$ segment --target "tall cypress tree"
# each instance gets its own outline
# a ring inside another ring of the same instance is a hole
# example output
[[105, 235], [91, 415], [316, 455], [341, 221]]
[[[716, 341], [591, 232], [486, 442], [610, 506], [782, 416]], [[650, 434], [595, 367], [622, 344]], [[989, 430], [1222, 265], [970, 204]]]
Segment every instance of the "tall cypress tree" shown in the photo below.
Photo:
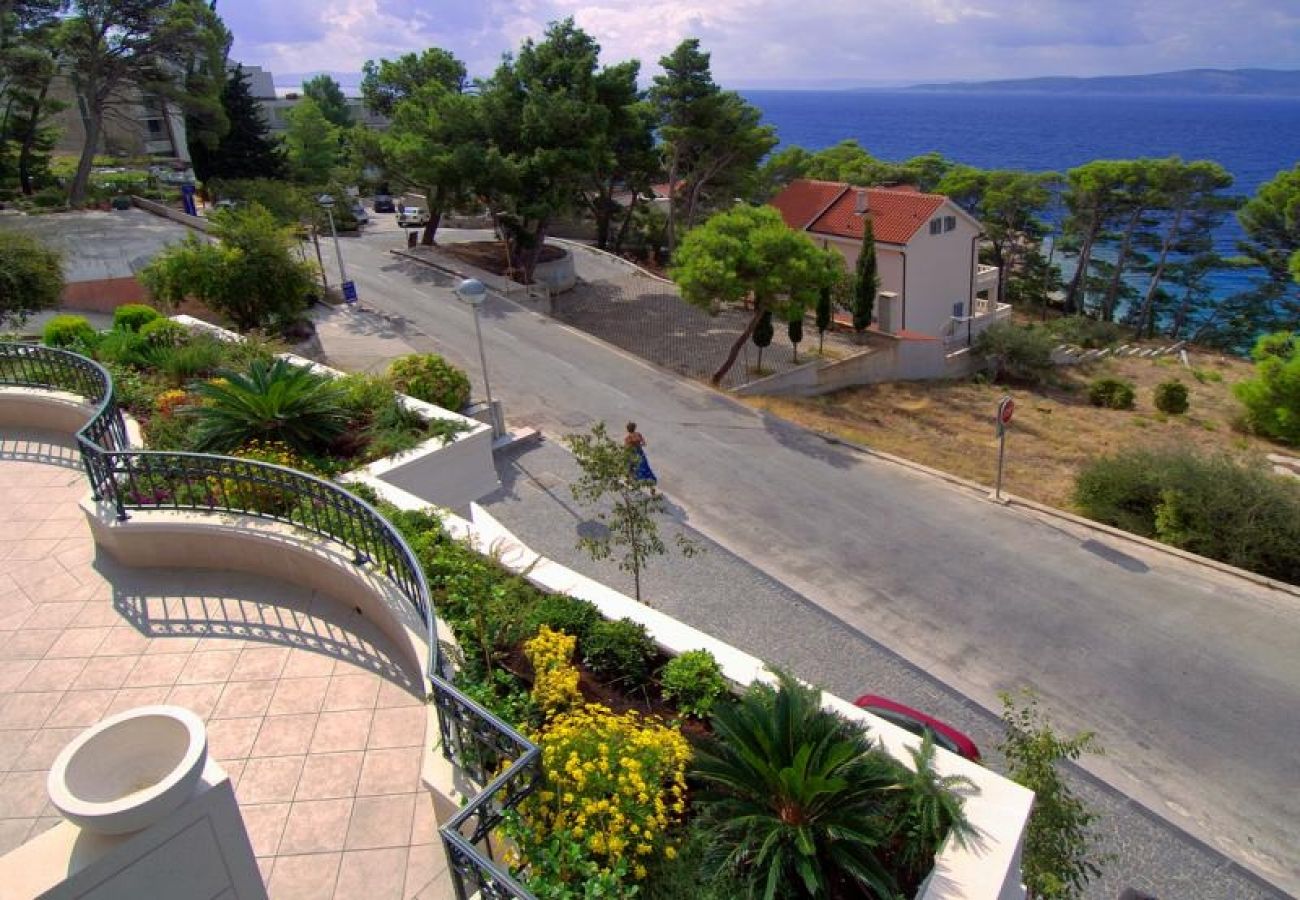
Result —
[[205, 182], [213, 179], [286, 178], [287, 169], [282, 149], [270, 133], [259, 103], [252, 97], [248, 77], [240, 65], [229, 71], [222, 95], [222, 103], [230, 123], [228, 132], [211, 149], [198, 142], [190, 148], [194, 170], [199, 180]]
[[826, 286], [821, 289], [816, 306], [815, 318], [819, 341], [818, 351], [819, 355], [823, 352], [825, 332], [830, 328], [832, 323], [833, 305], [832, 293], [833, 289], [831, 286]]
[[758, 354], [757, 369], [761, 371], [762, 354], [764, 349], [771, 344], [774, 336], [774, 330], [772, 322], [772, 314], [769, 309], [762, 314], [753, 332], [752, 341], [758, 348]]
[[875, 299], [879, 289], [879, 280], [873, 226], [870, 218], [865, 216], [863, 224], [864, 230], [862, 244], [857, 262], [853, 293], [852, 323], [855, 331], [860, 334], [869, 327], [874, 309]]

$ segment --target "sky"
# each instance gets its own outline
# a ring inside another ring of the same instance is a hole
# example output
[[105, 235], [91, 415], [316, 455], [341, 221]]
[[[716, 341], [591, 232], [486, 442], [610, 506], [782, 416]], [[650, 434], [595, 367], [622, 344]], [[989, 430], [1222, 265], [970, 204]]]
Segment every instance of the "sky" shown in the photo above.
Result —
[[465, 62], [473, 76], [489, 76], [503, 52], [516, 48], [526, 37], [540, 37], [549, 21], [571, 16], [602, 45], [602, 62], [639, 58], [644, 80], [658, 72], [657, 60], [685, 37], [696, 36], [711, 54], [714, 78], [727, 88], [872, 86], [1036, 76], [1134, 74], [1190, 68], [1295, 68], [1300, 66], [1300, 0], [747, 0], [361, 0], [218, 0], [217, 9], [235, 35], [231, 59], [272, 70], [279, 86], [297, 84], [305, 74], [328, 70], [351, 88], [366, 59], [389, 58], [435, 45], [450, 50]]

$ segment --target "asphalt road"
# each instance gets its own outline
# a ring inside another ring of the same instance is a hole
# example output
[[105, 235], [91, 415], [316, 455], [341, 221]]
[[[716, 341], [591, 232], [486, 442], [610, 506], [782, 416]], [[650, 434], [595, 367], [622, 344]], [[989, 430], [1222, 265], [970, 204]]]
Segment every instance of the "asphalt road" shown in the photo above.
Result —
[[[1108, 754], [1085, 761], [1088, 770], [1291, 893], [1300, 893], [1300, 600], [1053, 519], [1015, 510], [882, 460], [840, 447], [656, 368], [507, 301], [491, 296], [481, 311], [494, 393], [504, 401], [507, 419], [557, 436], [602, 421], [637, 420], [662, 485], [692, 526], [860, 631], [989, 708], [998, 708], [997, 692], [1026, 685], [1036, 688], [1059, 725], [1096, 731]], [[401, 237], [384, 227], [342, 245], [364, 304], [403, 318], [482, 386], [471, 312], [455, 300], [448, 277], [388, 253]]]

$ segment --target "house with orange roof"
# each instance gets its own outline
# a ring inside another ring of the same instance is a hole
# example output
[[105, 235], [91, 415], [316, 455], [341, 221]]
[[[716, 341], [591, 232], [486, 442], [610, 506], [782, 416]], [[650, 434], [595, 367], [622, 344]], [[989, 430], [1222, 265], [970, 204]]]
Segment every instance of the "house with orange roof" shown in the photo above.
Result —
[[866, 219], [872, 222], [881, 287], [877, 300], [874, 329], [897, 336], [941, 339], [948, 347], [964, 346], [988, 325], [1010, 317], [1010, 305], [997, 303], [999, 269], [979, 263], [978, 253], [983, 226], [946, 196], [921, 192], [909, 187], [858, 187], [845, 183], [797, 178], [770, 201], [789, 227], [806, 233], [820, 246], [839, 251], [850, 271], [856, 266]]

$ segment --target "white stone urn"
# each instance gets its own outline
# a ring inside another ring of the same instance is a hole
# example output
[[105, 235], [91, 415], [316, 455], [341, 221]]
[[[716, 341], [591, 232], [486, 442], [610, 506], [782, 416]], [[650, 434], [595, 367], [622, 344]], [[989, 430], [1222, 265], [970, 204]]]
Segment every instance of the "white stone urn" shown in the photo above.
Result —
[[192, 793], [207, 761], [207, 739], [203, 721], [191, 711], [177, 706], [158, 705], [134, 708], [106, 719], [80, 734], [60, 752], [46, 780], [49, 797], [65, 818], [84, 829], [102, 834], [119, 835], [142, 830], [177, 809]]

